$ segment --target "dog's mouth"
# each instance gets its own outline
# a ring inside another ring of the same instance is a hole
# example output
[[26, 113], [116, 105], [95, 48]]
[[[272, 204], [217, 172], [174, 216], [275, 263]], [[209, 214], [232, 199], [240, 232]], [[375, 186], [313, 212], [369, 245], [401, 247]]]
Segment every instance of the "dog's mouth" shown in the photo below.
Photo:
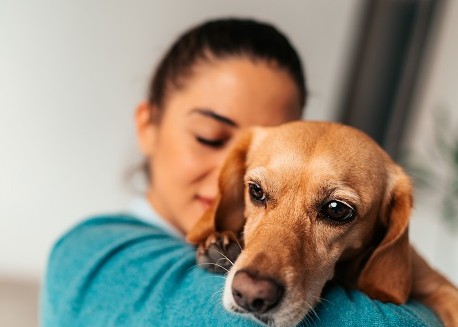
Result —
[[232, 305], [229, 309], [234, 312], [243, 316], [252, 318], [263, 324], [267, 326], [274, 327], [275, 327], [275, 323], [273, 318], [272, 318], [270, 314], [258, 314], [252, 313], [242, 308]]
[[[277, 327], [296, 326], [308, 315], [310, 310], [305, 312], [300, 312], [300, 313], [292, 311], [293, 312], [282, 312], [281, 315], [278, 309], [276, 312], [270, 312], [261, 314], [250, 312], [246, 310], [235, 305], [231, 305], [230, 307], [226, 307], [227, 310], [248, 319], [250, 319], [264, 326], [273, 327]], [[307, 305], [312, 308], [314, 308], [310, 305]], [[315, 311], [311, 308], [312, 312]]]
[[254, 318], [258, 320], [262, 323], [268, 326], [276, 326], [273, 323], [273, 319], [267, 316], [257, 315], [253, 315]]

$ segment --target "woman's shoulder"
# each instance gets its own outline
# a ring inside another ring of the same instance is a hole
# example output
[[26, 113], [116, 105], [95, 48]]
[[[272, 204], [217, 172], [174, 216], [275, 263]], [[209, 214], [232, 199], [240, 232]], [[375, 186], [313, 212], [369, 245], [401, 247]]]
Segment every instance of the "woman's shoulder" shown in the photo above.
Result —
[[146, 251], [156, 258], [165, 251], [174, 249], [187, 254], [193, 256], [193, 248], [181, 238], [177, 237], [161, 227], [129, 213], [113, 213], [93, 216], [82, 220], [62, 235], [54, 245], [49, 257], [48, 272], [62, 272], [62, 269], [52, 269], [58, 266], [68, 267], [64, 273], [72, 273], [72, 267], [78, 268], [93, 265], [101, 265], [117, 260], [125, 260], [137, 256]]
[[[194, 252], [193, 247], [161, 228], [130, 214], [120, 213], [94, 216], [81, 221], [64, 234], [55, 244], [49, 257], [42, 295], [41, 318], [43, 325], [50, 326], [72, 325], [77, 322], [92, 326], [109, 325], [128, 325], [133, 322], [153, 326], [165, 316], [159, 309], [168, 303], [166, 294], [175, 290], [174, 282], [183, 282], [184, 277], [188, 278], [187, 270], [195, 265]], [[151, 298], [159, 289], [162, 293], [151, 303]]]

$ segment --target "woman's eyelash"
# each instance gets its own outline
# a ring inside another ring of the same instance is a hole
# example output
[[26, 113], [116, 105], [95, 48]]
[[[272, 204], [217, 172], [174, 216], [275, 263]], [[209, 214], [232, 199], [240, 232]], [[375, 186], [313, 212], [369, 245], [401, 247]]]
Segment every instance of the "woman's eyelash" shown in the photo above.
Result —
[[214, 148], [218, 148], [224, 145], [225, 141], [226, 140], [219, 140], [208, 139], [197, 136], [196, 135], [196, 140], [200, 143], [206, 146], [212, 147]]

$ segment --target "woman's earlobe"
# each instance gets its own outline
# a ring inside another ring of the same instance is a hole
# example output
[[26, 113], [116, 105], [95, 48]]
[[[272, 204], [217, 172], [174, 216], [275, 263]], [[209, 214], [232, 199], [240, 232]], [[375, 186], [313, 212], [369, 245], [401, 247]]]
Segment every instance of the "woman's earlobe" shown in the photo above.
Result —
[[154, 145], [156, 137], [157, 123], [154, 118], [157, 108], [147, 102], [141, 102], [137, 107], [135, 113], [135, 124], [136, 128], [137, 140], [140, 149], [145, 156], [150, 157], [153, 155], [154, 149]]

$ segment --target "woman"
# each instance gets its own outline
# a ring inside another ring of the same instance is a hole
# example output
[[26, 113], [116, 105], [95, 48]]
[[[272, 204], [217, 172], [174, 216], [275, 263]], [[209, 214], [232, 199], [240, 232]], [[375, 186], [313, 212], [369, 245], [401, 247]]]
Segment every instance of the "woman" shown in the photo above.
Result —
[[[139, 145], [147, 160], [146, 171], [150, 182], [145, 200], [139, 201], [130, 213], [96, 217], [79, 224], [60, 239], [51, 253], [42, 300], [42, 326], [235, 326], [251, 326], [255, 323], [225, 312], [220, 300], [224, 279], [195, 266], [195, 250], [183, 241], [183, 236], [211, 203], [216, 195], [217, 177], [223, 161], [234, 139], [246, 128], [254, 125], [271, 126], [300, 119], [306, 100], [306, 89], [300, 60], [296, 52], [285, 37], [270, 25], [248, 20], [225, 19], [208, 22], [192, 29], [177, 40], [161, 61], [151, 83], [148, 101], [139, 105], [136, 112], [136, 121]], [[348, 292], [334, 284], [325, 291], [323, 303], [317, 310], [316, 316], [305, 317], [303, 322], [318, 325], [396, 325], [411, 326], [437, 324], [437, 320], [430, 311], [416, 303], [399, 306], [378, 303], [355, 291]]]

